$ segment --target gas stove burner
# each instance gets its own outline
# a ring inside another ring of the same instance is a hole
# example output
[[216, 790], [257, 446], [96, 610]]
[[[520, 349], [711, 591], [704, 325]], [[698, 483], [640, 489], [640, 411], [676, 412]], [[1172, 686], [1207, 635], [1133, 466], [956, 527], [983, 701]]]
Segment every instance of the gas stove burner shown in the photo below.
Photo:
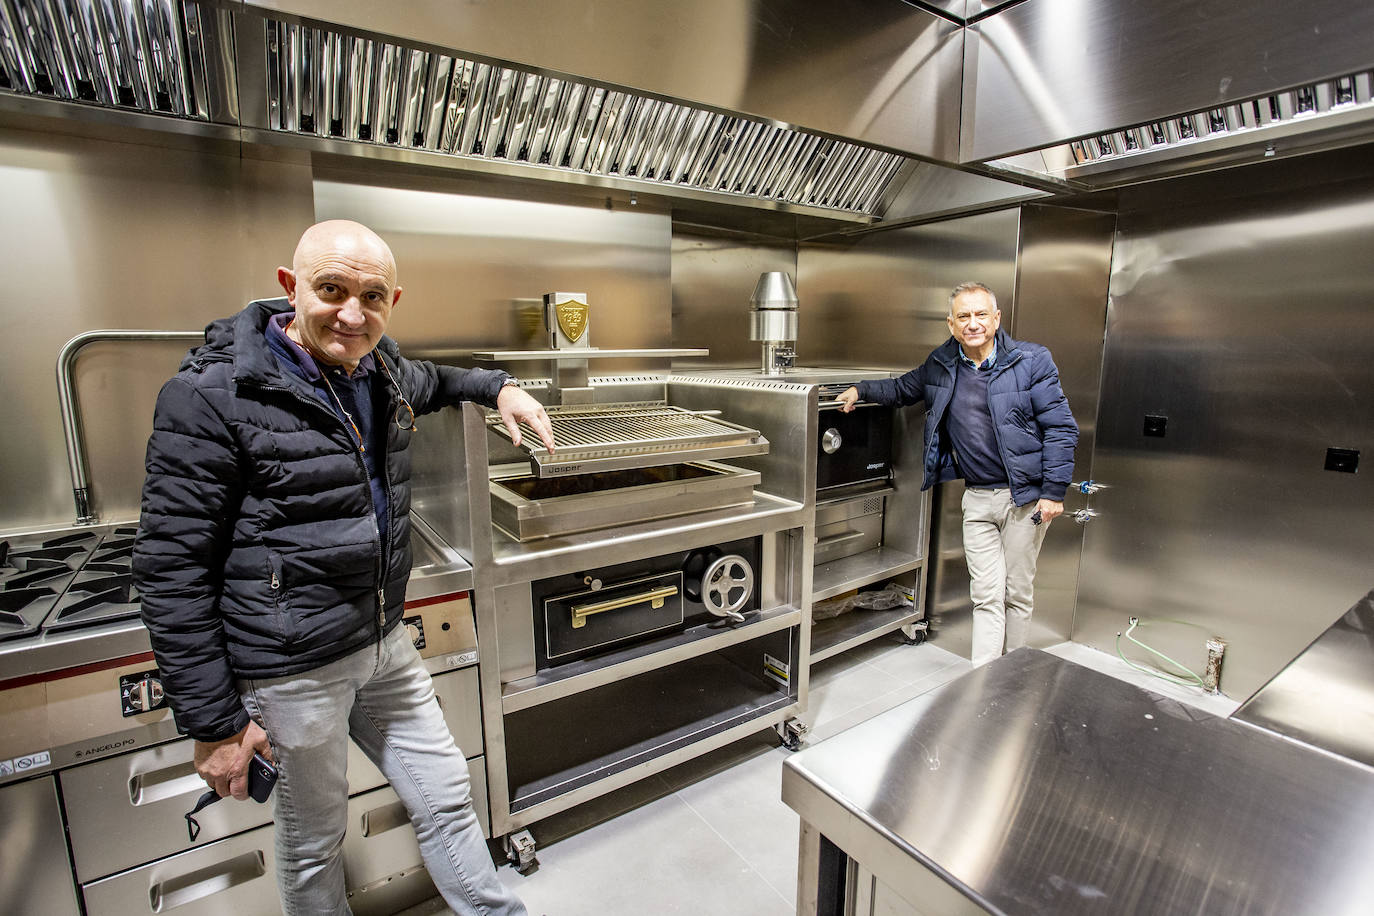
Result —
[[57, 603], [56, 608], [44, 624], [44, 630], [54, 631], [69, 629], [106, 621], [137, 616], [139, 609], [138, 594], [132, 583], [128, 569], [109, 571], [91, 569], [88, 564], [73, 580]]
[[0, 592], [0, 639], [27, 635], [36, 631], [57, 600], [60, 591], [40, 586], [36, 587], [9, 590]]
[[0, 543], [0, 639], [29, 636], [48, 629], [65, 630], [105, 621], [137, 616], [138, 596], [131, 584], [130, 565], [136, 527], [126, 526], [104, 532], [80, 531], [49, 538], [13, 538]]
[[64, 563], [54, 563], [50, 565], [45, 564], [30, 566], [27, 571], [17, 573], [7, 578], [0, 579], [0, 592], [32, 588], [41, 585], [57, 592], [61, 591], [70, 579], [73, 571]]

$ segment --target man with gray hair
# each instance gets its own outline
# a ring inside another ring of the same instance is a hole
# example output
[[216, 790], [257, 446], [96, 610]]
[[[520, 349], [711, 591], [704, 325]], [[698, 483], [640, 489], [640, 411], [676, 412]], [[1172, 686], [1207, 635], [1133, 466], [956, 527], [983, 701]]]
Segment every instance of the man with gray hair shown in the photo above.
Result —
[[972, 660], [977, 667], [1026, 644], [1033, 607], [1033, 583], [1039, 551], [1049, 523], [1063, 512], [1063, 496], [1071, 479], [1078, 432], [1049, 351], [1043, 346], [1014, 339], [1000, 329], [1001, 316], [993, 292], [982, 283], [966, 282], [950, 292], [947, 322], [952, 337], [933, 351], [921, 366], [895, 379], [864, 380], [840, 395], [846, 413], [860, 400], [897, 407], [925, 402], [923, 489], [950, 479], [964, 478], [963, 539], [974, 609]]

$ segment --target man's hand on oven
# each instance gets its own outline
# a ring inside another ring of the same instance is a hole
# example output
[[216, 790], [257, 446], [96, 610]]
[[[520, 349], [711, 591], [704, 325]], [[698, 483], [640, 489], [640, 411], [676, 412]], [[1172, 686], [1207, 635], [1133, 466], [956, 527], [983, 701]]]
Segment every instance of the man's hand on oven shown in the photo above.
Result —
[[841, 411], [845, 413], [852, 412], [859, 399], [859, 393], [856, 386], [851, 386], [839, 395], [838, 399], [841, 403]]
[[531, 428], [551, 454], [555, 451], [552, 427], [544, 406], [523, 390], [511, 385], [502, 388], [497, 400], [497, 407], [503, 423], [510, 434], [514, 445], [519, 446], [523, 437], [519, 426], [523, 423]]

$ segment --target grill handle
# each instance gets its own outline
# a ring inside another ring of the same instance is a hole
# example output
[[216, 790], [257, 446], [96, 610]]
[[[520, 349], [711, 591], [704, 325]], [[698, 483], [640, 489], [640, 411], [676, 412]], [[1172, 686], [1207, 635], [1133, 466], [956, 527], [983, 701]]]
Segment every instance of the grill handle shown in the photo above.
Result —
[[649, 602], [654, 609], [661, 608], [667, 599], [678, 594], [678, 588], [675, 584], [652, 589], [643, 593], [616, 598], [594, 603], [573, 606], [571, 610], [571, 624], [574, 629], [585, 628], [587, 618], [596, 614], [620, 609], [642, 603]]
[[[827, 410], [840, 408], [845, 403], [837, 399], [836, 400], [824, 401], [819, 402], [817, 406], [818, 410]], [[855, 408], [864, 407], [881, 406], [873, 402], [868, 402], [860, 401], [855, 403]]]

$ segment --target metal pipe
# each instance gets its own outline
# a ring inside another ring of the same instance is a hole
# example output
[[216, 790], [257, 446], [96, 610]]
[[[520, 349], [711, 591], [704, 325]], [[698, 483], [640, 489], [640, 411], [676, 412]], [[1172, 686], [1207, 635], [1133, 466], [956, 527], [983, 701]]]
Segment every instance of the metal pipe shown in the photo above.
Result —
[[57, 362], [57, 386], [67, 454], [77, 514], [77, 524], [95, 524], [99, 519], [92, 511], [90, 500], [89, 471], [79, 407], [75, 394], [74, 366], [78, 353], [89, 344], [104, 341], [204, 340], [204, 331], [127, 330], [104, 329], [85, 332], [70, 339], [61, 349]]

